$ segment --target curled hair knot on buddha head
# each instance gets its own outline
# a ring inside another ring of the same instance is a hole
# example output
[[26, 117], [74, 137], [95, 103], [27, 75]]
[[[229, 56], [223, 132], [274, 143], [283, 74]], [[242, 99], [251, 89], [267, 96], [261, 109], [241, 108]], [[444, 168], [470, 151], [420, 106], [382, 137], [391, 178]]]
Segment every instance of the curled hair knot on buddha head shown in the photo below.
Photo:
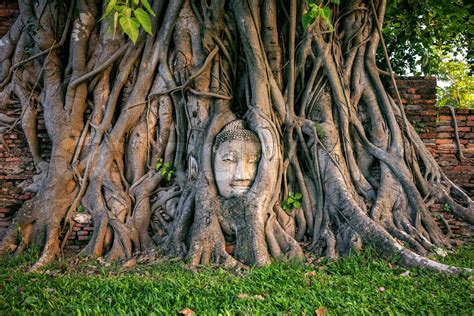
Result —
[[221, 144], [227, 141], [238, 140], [248, 141], [252, 142], [259, 143], [258, 136], [252, 131], [248, 129], [244, 120], [237, 119], [227, 124], [219, 133], [216, 137], [213, 147], [213, 153], [215, 153]]

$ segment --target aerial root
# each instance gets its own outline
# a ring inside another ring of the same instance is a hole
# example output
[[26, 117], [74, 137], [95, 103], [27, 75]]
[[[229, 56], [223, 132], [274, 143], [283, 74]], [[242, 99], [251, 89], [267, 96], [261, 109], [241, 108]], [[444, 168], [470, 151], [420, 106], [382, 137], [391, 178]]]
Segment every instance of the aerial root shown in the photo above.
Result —
[[265, 236], [268, 246], [270, 253], [273, 257], [278, 259], [289, 260], [297, 260], [302, 261], [304, 257], [303, 251], [297, 241], [292, 237], [284, 230], [276, 219], [275, 213], [271, 213], [266, 223], [265, 228]]

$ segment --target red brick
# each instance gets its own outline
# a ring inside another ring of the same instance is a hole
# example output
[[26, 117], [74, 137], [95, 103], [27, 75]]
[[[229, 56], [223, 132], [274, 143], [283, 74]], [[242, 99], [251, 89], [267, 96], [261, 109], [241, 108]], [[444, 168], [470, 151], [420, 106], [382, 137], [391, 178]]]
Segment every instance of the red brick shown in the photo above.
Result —
[[453, 143], [453, 140], [451, 139], [437, 139], [436, 142], [436, 144], [449, 144]]
[[470, 112], [470, 110], [469, 109], [461, 108], [457, 108], [459, 109], [455, 109], [455, 111], [456, 115], [463, 114], [469, 114]]
[[450, 116], [446, 115], [440, 115], [438, 118], [438, 122], [443, 122], [445, 121], [450, 122], [452, 121], [452, 117], [449, 115]]
[[440, 132], [453, 132], [454, 130], [454, 128], [450, 126], [441, 126], [437, 128], [437, 131]]
[[443, 138], [450, 138], [454, 137], [454, 133], [449, 133], [445, 132], [447, 133], [438, 133], [437, 136], [438, 139]]
[[437, 137], [437, 134], [435, 133], [430, 133], [422, 132], [424, 133], [420, 133], [419, 136], [424, 140], [432, 139]]
[[421, 112], [421, 115], [425, 116], [429, 116], [431, 120], [434, 115], [435, 117], [437, 113], [436, 110], [425, 110]]

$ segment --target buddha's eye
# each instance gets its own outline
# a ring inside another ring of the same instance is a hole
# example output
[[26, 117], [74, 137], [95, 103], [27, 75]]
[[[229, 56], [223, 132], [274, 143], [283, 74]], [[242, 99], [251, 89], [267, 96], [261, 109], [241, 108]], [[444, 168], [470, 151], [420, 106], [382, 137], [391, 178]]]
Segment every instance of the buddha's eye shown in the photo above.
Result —
[[235, 162], [236, 160], [234, 157], [230, 156], [224, 156], [222, 159], [222, 161], [229, 162]]

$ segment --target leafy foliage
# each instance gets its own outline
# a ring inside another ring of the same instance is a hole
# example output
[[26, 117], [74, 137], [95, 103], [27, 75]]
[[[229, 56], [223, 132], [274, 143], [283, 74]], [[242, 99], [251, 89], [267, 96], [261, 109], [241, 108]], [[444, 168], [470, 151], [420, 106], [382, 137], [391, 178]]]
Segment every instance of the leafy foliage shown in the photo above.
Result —
[[323, 127], [318, 123], [315, 123], [315, 127], [317, 136], [318, 136], [319, 140], [323, 141], [326, 137], [325, 131]]
[[[440, 68], [444, 56], [448, 55], [465, 57], [472, 66], [474, 54], [474, 43], [472, 39], [474, 31], [474, 5], [464, 0], [396, 0], [388, 1], [383, 32], [394, 71], [399, 74], [411, 72], [415, 74], [436, 74]], [[385, 68], [385, 62], [380, 61], [380, 68]]]
[[445, 212], [449, 212], [447, 213], [451, 212], [451, 208], [450, 208], [449, 204], [445, 203], [444, 205], [443, 203], [443, 211]]
[[162, 176], [167, 182], [170, 182], [175, 172], [174, 168], [172, 168], [169, 162], [163, 162], [163, 159], [160, 158], [157, 163], [155, 167], [155, 168]]
[[[329, 29], [330, 33], [334, 30], [333, 25], [331, 21], [331, 9], [327, 6], [323, 6], [322, 1], [308, 0], [307, 3], [308, 7], [307, 11], [303, 14], [302, 20], [303, 28], [306, 29], [319, 17], [322, 19]], [[331, 0], [332, 3], [339, 5], [340, 0]]]
[[83, 213], [84, 211], [84, 207], [80, 204], [77, 208], [77, 213]]
[[282, 202], [282, 207], [286, 212], [290, 212], [294, 209], [301, 207], [302, 194], [298, 192], [297, 193], [291, 192], [289, 192], [289, 195], [287, 199]]
[[117, 28], [117, 24], [118, 22], [122, 30], [135, 44], [139, 34], [140, 26], [149, 34], [152, 35], [151, 22], [150, 15], [154, 17], [156, 16], [147, 0], [127, 0], [123, 1], [115, 0], [108, 0], [104, 3], [105, 9], [102, 18], [113, 17], [114, 22], [113, 27], [114, 35]]
[[[24, 273], [25, 269], [38, 258], [39, 250], [28, 249], [26, 256], [0, 258], [0, 309], [5, 315], [30, 313], [39, 314], [175, 314], [187, 308], [198, 314], [219, 314], [223, 315], [244, 314], [315, 314], [316, 309], [327, 308], [329, 315], [410, 314], [471, 315], [473, 282], [465, 275], [449, 276], [418, 269], [407, 271], [378, 257], [373, 250], [342, 258], [336, 263], [325, 261], [314, 264], [302, 265], [276, 264], [235, 274], [219, 269], [203, 269], [198, 273], [193, 273], [182, 264], [174, 263], [158, 263], [148, 266], [139, 265], [132, 270], [124, 271], [117, 265], [106, 266], [95, 260], [84, 261], [75, 266], [66, 261], [56, 263], [47, 267], [45, 273]], [[455, 256], [448, 256], [439, 260], [459, 266], [473, 267], [474, 251], [472, 245], [460, 250]]]
[[455, 107], [474, 108], [474, 77], [469, 74], [469, 65], [461, 61], [450, 61], [441, 64], [438, 76], [438, 79], [447, 82], [449, 86], [438, 88], [438, 99], [437, 104], [440, 106], [450, 105]]

